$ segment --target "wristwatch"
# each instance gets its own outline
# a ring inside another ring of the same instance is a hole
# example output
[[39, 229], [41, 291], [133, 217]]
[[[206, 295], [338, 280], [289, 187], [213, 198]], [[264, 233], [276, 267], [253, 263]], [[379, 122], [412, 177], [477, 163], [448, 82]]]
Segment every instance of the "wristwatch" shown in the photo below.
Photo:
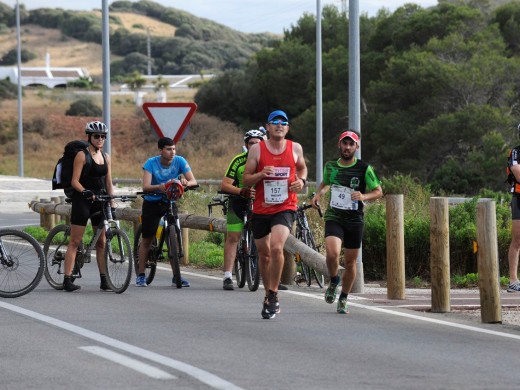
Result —
[[304, 184], [303, 186], [306, 186], [307, 180], [304, 178], [300, 178], [299, 177], [300, 181], [301, 179]]

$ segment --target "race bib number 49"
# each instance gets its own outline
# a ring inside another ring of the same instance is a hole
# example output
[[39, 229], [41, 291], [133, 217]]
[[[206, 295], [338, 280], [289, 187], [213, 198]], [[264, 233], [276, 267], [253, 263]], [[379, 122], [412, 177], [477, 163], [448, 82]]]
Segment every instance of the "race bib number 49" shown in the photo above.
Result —
[[331, 196], [330, 203], [331, 207], [338, 209], [345, 210], [353, 210], [352, 204], [353, 204], [351, 197], [353, 191], [351, 188], [337, 185], [331, 185]]

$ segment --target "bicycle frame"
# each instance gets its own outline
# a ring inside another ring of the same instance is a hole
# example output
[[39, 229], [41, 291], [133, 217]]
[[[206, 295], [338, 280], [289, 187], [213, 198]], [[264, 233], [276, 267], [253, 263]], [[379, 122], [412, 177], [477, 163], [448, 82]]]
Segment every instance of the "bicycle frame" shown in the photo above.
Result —
[[[164, 221], [164, 226], [160, 236], [157, 241], [157, 246], [153, 248], [152, 256], [149, 255], [148, 261], [155, 263], [160, 259], [164, 259], [163, 253], [163, 249], [165, 242], [168, 253], [168, 258], [175, 276], [177, 288], [181, 288], [182, 284], [180, 268], [181, 259], [184, 259], [184, 252], [180, 221], [178, 214], [178, 210], [177, 201], [184, 191], [176, 192], [174, 185], [168, 193], [146, 192], [139, 192], [136, 194], [143, 196], [150, 195], [161, 196], [167, 198], [168, 206], [162, 217]], [[170, 242], [169, 238], [172, 230], [170, 229], [174, 229], [176, 243]], [[185, 191], [194, 189], [200, 187], [197, 185], [183, 188]], [[154, 271], [148, 282], [148, 285], [153, 279]], [[155, 265], [153, 268], [155, 270]]]
[[[93, 214], [93, 216], [103, 214], [103, 218], [97, 226], [93, 237], [84, 249], [77, 253], [76, 259], [73, 276], [77, 278], [82, 278], [81, 269], [84, 263], [91, 263], [92, 251], [96, 248], [96, 244], [103, 231], [104, 232], [108, 242], [112, 236], [111, 229], [119, 229], [120, 225], [119, 221], [113, 219], [110, 205], [109, 204], [110, 198], [104, 199], [103, 196], [98, 196], [99, 202], [103, 202], [103, 206], [102, 210]], [[108, 249], [110, 258], [113, 259], [112, 252], [112, 248]], [[123, 255], [125, 255], [124, 250], [124, 246], [119, 243], [121, 248], [123, 249]], [[81, 265], [77, 264], [79, 260]], [[78, 254], [81, 257], [78, 259]]]

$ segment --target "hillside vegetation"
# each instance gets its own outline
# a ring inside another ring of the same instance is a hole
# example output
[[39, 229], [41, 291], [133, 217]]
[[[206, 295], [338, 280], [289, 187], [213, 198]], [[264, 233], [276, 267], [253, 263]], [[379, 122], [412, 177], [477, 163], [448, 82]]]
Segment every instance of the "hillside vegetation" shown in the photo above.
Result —
[[[198, 18], [191, 14], [171, 7], [166, 7], [147, 0], [142, 0], [137, 2], [115, 1], [110, 4], [110, 49], [113, 56], [111, 73], [113, 77], [128, 75], [135, 71], [146, 74], [148, 65], [148, 30], [151, 36], [152, 74], [191, 74], [214, 72], [236, 68], [246, 64], [254, 53], [279, 39], [270, 34], [248, 34], [240, 32], [206, 19]], [[99, 76], [100, 54], [102, 39], [101, 11], [71, 11], [60, 9], [44, 8], [28, 11], [22, 7], [21, 18], [22, 30], [22, 39], [29, 45], [31, 41], [30, 35], [35, 34], [41, 37], [42, 30], [33, 27], [57, 30], [59, 33], [45, 34], [51, 40], [36, 48], [38, 57], [41, 61], [47, 47], [53, 46], [57, 39], [62, 42], [57, 45], [64, 48], [70, 42], [74, 47], [78, 41], [85, 43], [98, 45], [93, 51], [93, 58], [78, 58], [76, 66], [87, 67], [93, 62], [92, 75]], [[8, 50], [13, 49], [17, 43], [14, 37], [14, 9], [0, 2], [0, 34], [8, 35], [5, 39], [12, 42]], [[94, 46], [82, 46], [79, 51], [83, 52], [94, 48]], [[49, 48], [52, 58], [62, 57], [57, 53]], [[73, 54], [69, 49], [63, 56]], [[60, 63], [57, 58], [55, 64]]]
[[[56, 160], [62, 155], [65, 143], [75, 139], [86, 139], [84, 129], [86, 122], [102, 118], [64, 116], [64, 114], [72, 102], [79, 99], [75, 92], [62, 90], [25, 90], [23, 100], [24, 130], [24, 176], [29, 177], [51, 179]], [[118, 178], [142, 178], [142, 165], [147, 158], [157, 154], [157, 136], [142, 110], [136, 107], [131, 95], [112, 97], [111, 117], [111, 141], [113, 165], [113, 177]], [[219, 179], [223, 176], [232, 157], [242, 151], [242, 131], [230, 122], [225, 122], [197, 112], [192, 119], [189, 132], [183, 140], [178, 143], [178, 153], [188, 159], [197, 178], [202, 179]], [[17, 100], [2, 100], [0, 108], [0, 175], [18, 175]], [[194, 91], [183, 92], [169, 91], [169, 101], [191, 101]], [[102, 99], [100, 94], [92, 98], [100, 108]]]
[[[520, 1], [511, 1], [497, 7], [496, 3], [485, 0], [473, 1], [440, 1], [437, 6], [426, 8], [408, 3], [392, 13], [384, 10], [374, 17], [360, 16], [361, 122], [361, 136], [362, 157], [374, 166], [379, 175], [388, 177], [399, 173], [411, 175], [437, 194], [446, 193], [473, 195], [485, 188], [500, 191], [505, 189], [505, 169], [508, 149], [518, 143], [517, 128], [520, 118]], [[245, 126], [258, 126], [270, 110], [281, 108], [289, 114], [291, 134], [301, 144], [309, 162], [309, 177], [315, 177], [316, 146], [316, 63], [315, 59], [316, 25], [315, 15], [305, 14], [274, 49], [260, 50], [244, 68], [226, 71], [201, 87], [195, 99], [201, 111], [222, 118], [230, 118]], [[337, 158], [337, 135], [353, 124], [349, 117], [349, 17], [331, 5], [323, 8], [322, 35], [322, 70], [323, 154], [325, 160]]]

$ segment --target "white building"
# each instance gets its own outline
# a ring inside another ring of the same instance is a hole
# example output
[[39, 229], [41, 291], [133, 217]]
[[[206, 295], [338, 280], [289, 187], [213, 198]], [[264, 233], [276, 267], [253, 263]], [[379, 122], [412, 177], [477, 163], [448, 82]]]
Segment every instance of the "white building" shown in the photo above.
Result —
[[[64, 67], [49, 67], [21, 67], [21, 84], [23, 87], [32, 86], [45, 86], [49, 88], [66, 87], [68, 82], [75, 81], [83, 77], [89, 77], [88, 72], [82, 68]], [[4, 79], [8, 78], [13, 84], [18, 84], [18, 68], [15, 66], [7, 66], [5, 67], [0, 67], [0, 79]]]

